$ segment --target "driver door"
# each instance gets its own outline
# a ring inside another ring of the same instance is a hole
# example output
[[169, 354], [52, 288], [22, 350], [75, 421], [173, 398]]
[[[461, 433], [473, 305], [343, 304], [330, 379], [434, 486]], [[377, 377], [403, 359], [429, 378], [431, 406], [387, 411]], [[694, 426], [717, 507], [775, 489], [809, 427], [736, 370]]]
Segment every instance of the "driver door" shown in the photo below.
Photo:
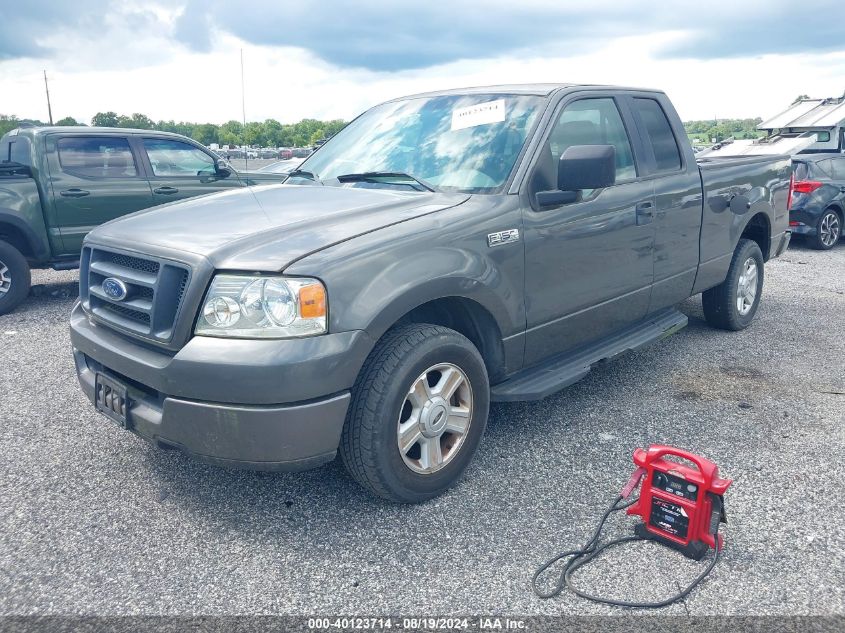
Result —
[[[524, 209], [525, 261], [525, 300], [527, 316], [525, 363], [529, 365], [599, 339], [644, 317], [648, 309], [653, 279], [654, 229], [651, 218], [654, 202], [653, 182], [642, 178], [634, 143], [615, 99], [604, 95], [593, 97], [578, 97], [560, 107], [540, 149], [528, 182], [528, 194]], [[536, 192], [557, 189], [557, 170], [560, 157], [567, 148], [577, 145], [614, 145], [616, 160], [616, 181], [614, 185], [596, 190], [582, 191], [574, 202], [553, 207], [539, 207], [536, 202]]]
[[144, 137], [141, 143], [154, 198], [155, 205], [237, 187], [241, 184], [234, 173], [218, 172], [215, 158], [195, 145], [178, 139], [159, 137]]

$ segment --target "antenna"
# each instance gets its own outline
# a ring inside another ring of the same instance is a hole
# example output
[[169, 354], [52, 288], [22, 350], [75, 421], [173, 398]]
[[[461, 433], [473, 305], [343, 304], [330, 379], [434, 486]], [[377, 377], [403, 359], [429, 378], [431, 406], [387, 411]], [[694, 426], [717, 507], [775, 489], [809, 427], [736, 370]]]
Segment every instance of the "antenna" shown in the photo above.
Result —
[[43, 72], [44, 78], [46, 95], [48, 108], [49, 123], [52, 127], [53, 124], [53, 120], [50, 100], [49, 89], [47, 80], [46, 69]]
[[[241, 74], [242, 104], [243, 134], [244, 145], [246, 146], [246, 126], [245, 103], [244, 76], [244, 71], [243, 50], [241, 47], [240, 52]], [[248, 171], [248, 149], [245, 148], [244, 156], [245, 160], [245, 164], [244, 171]]]

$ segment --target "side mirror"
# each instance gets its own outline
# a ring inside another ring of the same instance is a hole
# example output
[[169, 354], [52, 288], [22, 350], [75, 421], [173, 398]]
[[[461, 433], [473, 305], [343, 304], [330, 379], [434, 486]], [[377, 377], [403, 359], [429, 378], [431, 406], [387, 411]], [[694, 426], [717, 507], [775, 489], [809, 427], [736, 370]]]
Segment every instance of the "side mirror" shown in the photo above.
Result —
[[232, 171], [231, 167], [228, 162], [222, 159], [216, 160], [215, 167], [217, 176], [221, 178], [225, 178], [231, 175]]
[[615, 160], [615, 147], [611, 145], [578, 145], [567, 148], [558, 162], [557, 191], [537, 192], [536, 197], [539, 206], [555, 206], [576, 201], [581, 191], [591, 189], [600, 189], [614, 184], [616, 171]]

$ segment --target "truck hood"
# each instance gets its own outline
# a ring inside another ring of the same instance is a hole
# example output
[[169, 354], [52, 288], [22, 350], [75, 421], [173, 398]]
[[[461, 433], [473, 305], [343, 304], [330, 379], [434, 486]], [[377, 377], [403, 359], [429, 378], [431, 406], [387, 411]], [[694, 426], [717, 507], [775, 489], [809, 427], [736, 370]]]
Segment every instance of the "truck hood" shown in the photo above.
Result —
[[374, 230], [461, 204], [469, 198], [467, 194], [418, 192], [381, 189], [281, 184], [237, 189], [167, 204], [135, 213], [102, 225], [91, 232], [86, 240], [143, 252], [153, 255], [185, 251], [207, 258], [216, 269], [267, 271], [279, 271], [294, 261], [316, 251]]

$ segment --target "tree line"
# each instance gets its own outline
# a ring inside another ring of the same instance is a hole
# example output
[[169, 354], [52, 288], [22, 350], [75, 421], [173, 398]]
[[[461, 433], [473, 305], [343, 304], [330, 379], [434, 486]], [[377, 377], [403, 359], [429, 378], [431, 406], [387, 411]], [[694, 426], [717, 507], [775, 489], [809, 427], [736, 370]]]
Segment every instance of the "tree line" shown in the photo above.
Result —
[[[314, 119], [304, 119], [294, 124], [283, 124], [273, 118], [260, 122], [247, 122], [246, 126], [234, 119], [222, 124], [179, 122], [172, 120], [155, 121], [143, 114], [119, 115], [114, 112], [99, 112], [90, 121], [91, 126], [147, 129], [178, 133], [191, 138], [205, 145], [211, 144], [262, 147], [306, 147], [335, 134], [347, 124], [342, 120], [321, 121]], [[759, 117], [751, 119], [728, 119], [687, 121], [683, 124], [692, 143], [707, 144], [731, 138], [738, 139], [758, 138], [763, 135], [756, 128], [763, 120]], [[46, 125], [36, 120], [21, 120], [14, 116], [0, 115], [0, 136], [23, 123]], [[57, 121], [55, 125], [86, 125], [69, 116]]]
[[[205, 145], [211, 144], [262, 147], [306, 147], [335, 134], [347, 124], [340, 119], [325, 121], [305, 119], [293, 124], [283, 124], [274, 119], [268, 119], [262, 122], [247, 122], [245, 126], [240, 121], [232, 120], [222, 124], [179, 122], [172, 120], [163, 120], [155, 121], [142, 113], [135, 113], [130, 116], [120, 115], [114, 112], [99, 112], [91, 119], [90, 126], [146, 129], [177, 133], [191, 138]], [[39, 126], [47, 123], [32, 119], [19, 119], [15, 116], [0, 115], [0, 136], [24, 123]], [[60, 126], [87, 125], [69, 116], [54, 122]]]
[[693, 143], [708, 144], [715, 142], [720, 142], [728, 138], [739, 139], [753, 139], [762, 137], [764, 133], [756, 129], [762, 121], [761, 117], [751, 119], [734, 119], [698, 120], [685, 122], [684, 126], [688, 136]]

